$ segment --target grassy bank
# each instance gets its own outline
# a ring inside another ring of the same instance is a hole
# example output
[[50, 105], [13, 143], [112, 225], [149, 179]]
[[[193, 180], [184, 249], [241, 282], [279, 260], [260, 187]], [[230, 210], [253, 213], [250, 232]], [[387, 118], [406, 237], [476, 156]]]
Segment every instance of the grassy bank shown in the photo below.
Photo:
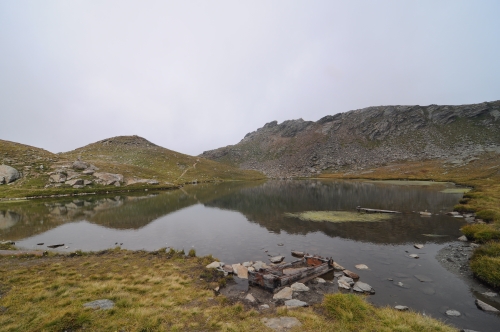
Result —
[[[413, 312], [400, 312], [390, 308], [377, 308], [367, 303], [361, 296], [338, 294], [327, 295], [322, 305], [293, 310], [281, 308], [276, 311], [261, 312], [243, 303], [236, 303], [222, 296], [216, 296], [211, 289], [225, 283], [225, 279], [215, 274], [214, 270], [206, 270], [203, 266], [213, 261], [211, 257], [199, 258], [175, 251], [137, 252], [116, 249], [103, 252], [65, 256], [51, 255], [41, 258], [0, 258], [0, 325], [3, 331], [154, 331], [248, 331], [253, 330], [272, 331], [261, 322], [263, 317], [295, 316], [303, 325], [293, 331], [456, 331], [455, 329], [429, 317]], [[114, 309], [106, 310], [85, 309], [82, 304], [99, 299], [109, 299], [115, 303]]]
[[[464, 226], [461, 230], [469, 240], [479, 243], [496, 242], [500, 241], [500, 159], [497, 153], [487, 153], [466, 164], [458, 166], [447, 163], [441, 160], [433, 160], [418, 162], [409, 162], [389, 165], [369, 170], [332, 174], [321, 174], [321, 178], [383, 180], [425, 180], [449, 182], [453, 182], [458, 185], [472, 187], [472, 191], [466, 193], [454, 209], [461, 212], [475, 212], [477, 217], [484, 220], [485, 224], [473, 224]], [[488, 255], [484, 254], [478, 249], [472, 258], [470, 266], [475, 275], [492, 286], [500, 287], [500, 250], [488, 250]], [[499, 245], [489, 243], [487, 248]]]

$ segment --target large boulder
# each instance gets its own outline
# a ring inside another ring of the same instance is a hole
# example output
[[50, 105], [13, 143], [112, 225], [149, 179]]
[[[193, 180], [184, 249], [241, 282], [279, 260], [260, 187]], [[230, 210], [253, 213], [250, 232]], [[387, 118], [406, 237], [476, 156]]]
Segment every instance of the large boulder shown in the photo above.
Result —
[[123, 181], [123, 175], [119, 174], [115, 174], [109, 173], [99, 172], [101, 173], [94, 173], [93, 175], [97, 178], [96, 182], [102, 184], [107, 185], [111, 185], [120, 186], [120, 185]]
[[84, 170], [88, 168], [89, 166], [89, 164], [85, 162], [78, 160], [72, 164], [72, 168], [76, 170]]
[[12, 182], [20, 178], [20, 173], [14, 168], [10, 166], [6, 165], [0, 165], [0, 184], [7, 184]]

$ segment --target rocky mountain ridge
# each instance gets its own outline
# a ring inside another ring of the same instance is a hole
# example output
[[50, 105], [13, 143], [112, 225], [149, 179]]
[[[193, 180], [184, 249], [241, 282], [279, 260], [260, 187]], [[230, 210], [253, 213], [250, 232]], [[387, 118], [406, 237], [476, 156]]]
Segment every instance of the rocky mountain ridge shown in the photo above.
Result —
[[271, 177], [311, 176], [320, 173], [329, 173], [352, 170], [360, 171], [394, 162], [441, 159], [452, 165], [459, 165], [470, 162], [479, 154], [487, 152], [500, 153], [500, 101], [468, 105], [390, 106], [377, 106], [326, 116], [317, 121], [289, 120], [279, 124], [275, 121], [266, 124], [261, 128], [248, 134], [237, 144], [203, 152], [200, 156], [211, 160], [223, 162], [245, 169], [259, 170]]

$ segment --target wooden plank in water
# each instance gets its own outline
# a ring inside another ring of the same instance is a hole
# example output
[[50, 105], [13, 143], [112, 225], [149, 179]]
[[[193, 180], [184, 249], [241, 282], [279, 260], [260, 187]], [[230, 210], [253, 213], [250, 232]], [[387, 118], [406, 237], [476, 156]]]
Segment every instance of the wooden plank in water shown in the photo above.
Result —
[[384, 210], [378, 209], [364, 208], [358, 207], [356, 208], [358, 212], [373, 213], [384, 213], [395, 214], [402, 213], [398, 211]]

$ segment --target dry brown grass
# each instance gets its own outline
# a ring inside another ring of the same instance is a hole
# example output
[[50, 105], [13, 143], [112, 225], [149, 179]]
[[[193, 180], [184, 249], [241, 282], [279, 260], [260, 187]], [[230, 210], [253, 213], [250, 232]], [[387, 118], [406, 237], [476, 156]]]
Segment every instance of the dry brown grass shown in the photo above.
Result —
[[[6, 308], [0, 316], [1, 331], [209, 331], [270, 331], [261, 321], [262, 317], [288, 316], [297, 317], [303, 325], [292, 331], [432, 331], [454, 331], [456, 330], [438, 321], [414, 312], [400, 312], [390, 308], [377, 308], [369, 304], [361, 296], [337, 294], [327, 296], [323, 305], [295, 310], [279, 309], [275, 312], [261, 313], [240, 303], [233, 303], [223, 296], [216, 297], [211, 289], [223, 281], [211, 270], [207, 270], [202, 266], [214, 260], [210, 258], [185, 257], [184, 253], [161, 250], [157, 252], [134, 252], [116, 249], [99, 253], [81, 254], [72, 257], [51, 255], [43, 258], [0, 258], [0, 307]], [[83, 304], [98, 299], [110, 299], [116, 303], [113, 309], [103, 311], [83, 308]]]

